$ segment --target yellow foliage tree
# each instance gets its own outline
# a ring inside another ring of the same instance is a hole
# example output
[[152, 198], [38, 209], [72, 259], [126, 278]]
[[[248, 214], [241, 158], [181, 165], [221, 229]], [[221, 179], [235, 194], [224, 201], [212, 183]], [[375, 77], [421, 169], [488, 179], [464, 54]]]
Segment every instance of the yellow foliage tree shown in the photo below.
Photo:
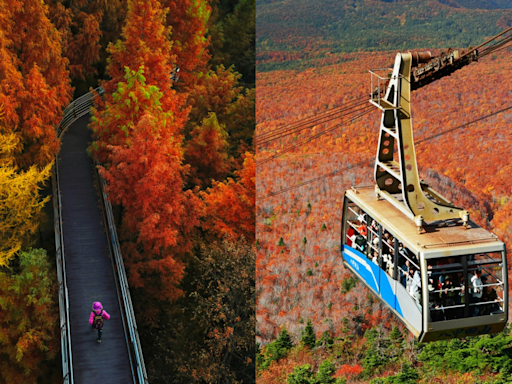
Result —
[[13, 152], [17, 145], [17, 137], [13, 134], [4, 135], [0, 133], [0, 266], [5, 266], [9, 260], [20, 250], [27, 238], [37, 230], [38, 224], [37, 217], [49, 197], [42, 199], [39, 194], [42, 185], [49, 177], [52, 163], [39, 170], [34, 166], [25, 171], [19, 171], [14, 162]]

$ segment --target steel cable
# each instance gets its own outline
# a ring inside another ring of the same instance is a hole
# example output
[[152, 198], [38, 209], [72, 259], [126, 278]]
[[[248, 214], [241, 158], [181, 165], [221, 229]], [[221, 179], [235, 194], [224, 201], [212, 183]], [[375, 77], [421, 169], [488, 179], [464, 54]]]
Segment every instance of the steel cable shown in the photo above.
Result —
[[356, 115], [349, 118], [344, 119], [341, 123], [334, 126], [326, 129], [308, 138], [304, 139], [298, 143], [290, 146], [279, 152], [262, 160], [256, 162], [256, 166], [260, 166], [280, 156], [304, 145], [315, 139], [340, 127], [345, 123], [353, 121], [369, 113], [373, 110], [373, 106], [369, 104], [368, 105], [353, 111], [356, 112], [361, 112]]
[[[281, 190], [277, 192], [273, 192], [265, 196], [258, 199], [263, 200], [287, 192], [324, 179], [330, 177], [334, 176], [340, 173], [340, 172], [347, 171], [353, 168], [366, 165], [370, 165], [374, 157], [364, 160], [355, 164], [339, 169], [329, 173], [310, 180], [304, 182], [298, 185], [286, 188]], [[468, 126], [475, 123], [486, 119], [509, 110], [512, 110], [512, 106], [508, 107], [500, 110], [473, 120], [469, 122], [447, 130], [430, 136], [419, 140], [415, 144], [419, 145], [424, 142], [441, 136], [454, 131]]]

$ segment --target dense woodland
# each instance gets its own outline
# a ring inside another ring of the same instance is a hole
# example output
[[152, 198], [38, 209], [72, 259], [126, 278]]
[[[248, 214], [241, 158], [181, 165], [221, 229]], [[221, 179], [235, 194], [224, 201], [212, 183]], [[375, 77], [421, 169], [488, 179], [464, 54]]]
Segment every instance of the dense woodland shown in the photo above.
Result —
[[[256, 305], [258, 353], [257, 382], [269, 383], [508, 383], [511, 372], [509, 365], [512, 340], [508, 328], [500, 335], [423, 344], [416, 343], [406, 328], [343, 267], [340, 256], [341, 211], [344, 190], [353, 185], [373, 185], [373, 168], [380, 118], [376, 107], [373, 112], [344, 123], [336, 120], [274, 140], [267, 140], [257, 146], [256, 169], [257, 190], [256, 213]], [[498, 235], [507, 245], [509, 266], [512, 261], [511, 197], [510, 129], [512, 125], [511, 109], [462, 128], [463, 124], [512, 106], [512, 50], [505, 49], [413, 93], [411, 101], [416, 148], [420, 177], [449, 199], [470, 211], [472, 220]], [[289, 51], [268, 52], [265, 44], [257, 45], [257, 66], [269, 64], [257, 73], [258, 96], [256, 138], [305, 118], [354, 101], [370, 93], [370, 69], [391, 66], [402, 44], [387, 52], [342, 52], [328, 57], [313, 50], [302, 52]], [[489, 21], [495, 11], [478, 10], [487, 19], [478, 26], [492, 29], [501, 23]], [[456, 9], [464, 16], [473, 12], [461, 7], [435, 2], [445, 13]], [[388, 4], [391, 9], [412, 7], [414, 1], [399, 1]], [[283, 37], [283, 46], [292, 47], [294, 40], [276, 32], [273, 42]], [[436, 17], [437, 11], [417, 7], [416, 12], [425, 12], [426, 21]], [[314, 35], [309, 41], [319, 48], [329, 37], [318, 38]], [[444, 44], [433, 35], [434, 47], [422, 43], [421, 48], [436, 48]], [[480, 39], [470, 41], [474, 45], [483, 42], [488, 35], [485, 31]], [[348, 45], [352, 40], [349, 34], [343, 41]], [[292, 16], [282, 24], [295, 22]], [[267, 5], [284, 6], [280, 1]], [[379, 2], [355, 2], [360, 5]], [[265, 3], [259, 15], [267, 11]], [[298, 7], [289, 12], [305, 11]], [[508, 11], [500, 11], [504, 18]], [[359, 33], [356, 25], [352, 33]], [[435, 55], [440, 49], [431, 49]], [[313, 6], [322, 8], [321, 2]]]
[[427, 48], [466, 48], [471, 45], [475, 46], [481, 42], [483, 37], [495, 35], [512, 24], [512, 3], [508, 0], [426, 0], [328, 0], [312, 2], [305, 0], [293, 0], [293, 6], [287, 1], [258, 0], [257, 31], [257, 50], [258, 72], [285, 69], [301, 69], [317, 67], [319, 57], [331, 63], [343, 60], [341, 53], [348, 52]]
[[105, 90], [93, 109], [90, 126], [94, 135], [88, 154], [97, 157], [118, 217], [118, 229], [150, 383], [254, 382], [255, 366], [254, 328], [255, 200], [255, 164], [252, 146], [255, 118], [255, 76], [254, 72], [255, 0], [226, 1], [64, 0], [0, 0], [0, 313], [0, 383], [61, 383], [55, 250], [42, 239], [41, 227], [53, 221], [42, 211], [49, 199], [41, 189], [48, 184], [52, 164], [61, 147], [54, 130], [69, 102], [99, 85]]

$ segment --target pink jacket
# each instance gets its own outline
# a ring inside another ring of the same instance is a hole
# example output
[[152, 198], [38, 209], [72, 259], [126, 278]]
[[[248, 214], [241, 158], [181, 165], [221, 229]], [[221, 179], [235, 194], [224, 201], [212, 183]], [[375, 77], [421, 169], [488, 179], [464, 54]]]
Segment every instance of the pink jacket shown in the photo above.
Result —
[[[99, 314], [101, 312], [99, 311], [92, 311], [90, 315], [89, 322], [92, 326], [95, 314]], [[110, 315], [104, 310], [102, 308], [101, 313], [102, 311], [102, 316], [105, 320], [109, 320], [110, 319]]]

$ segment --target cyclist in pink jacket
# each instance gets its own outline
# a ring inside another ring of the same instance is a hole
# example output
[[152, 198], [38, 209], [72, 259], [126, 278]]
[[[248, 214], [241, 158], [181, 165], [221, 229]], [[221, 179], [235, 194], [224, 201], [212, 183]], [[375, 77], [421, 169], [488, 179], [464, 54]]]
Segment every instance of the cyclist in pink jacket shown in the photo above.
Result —
[[93, 329], [97, 329], [98, 333], [97, 342], [101, 343], [102, 330], [103, 326], [103, 320], [109, 320], [110, 316], [103, 308], [101, 302], [94, 302], [92, 306], [93, 310], [90, 315], [89, 322]]

